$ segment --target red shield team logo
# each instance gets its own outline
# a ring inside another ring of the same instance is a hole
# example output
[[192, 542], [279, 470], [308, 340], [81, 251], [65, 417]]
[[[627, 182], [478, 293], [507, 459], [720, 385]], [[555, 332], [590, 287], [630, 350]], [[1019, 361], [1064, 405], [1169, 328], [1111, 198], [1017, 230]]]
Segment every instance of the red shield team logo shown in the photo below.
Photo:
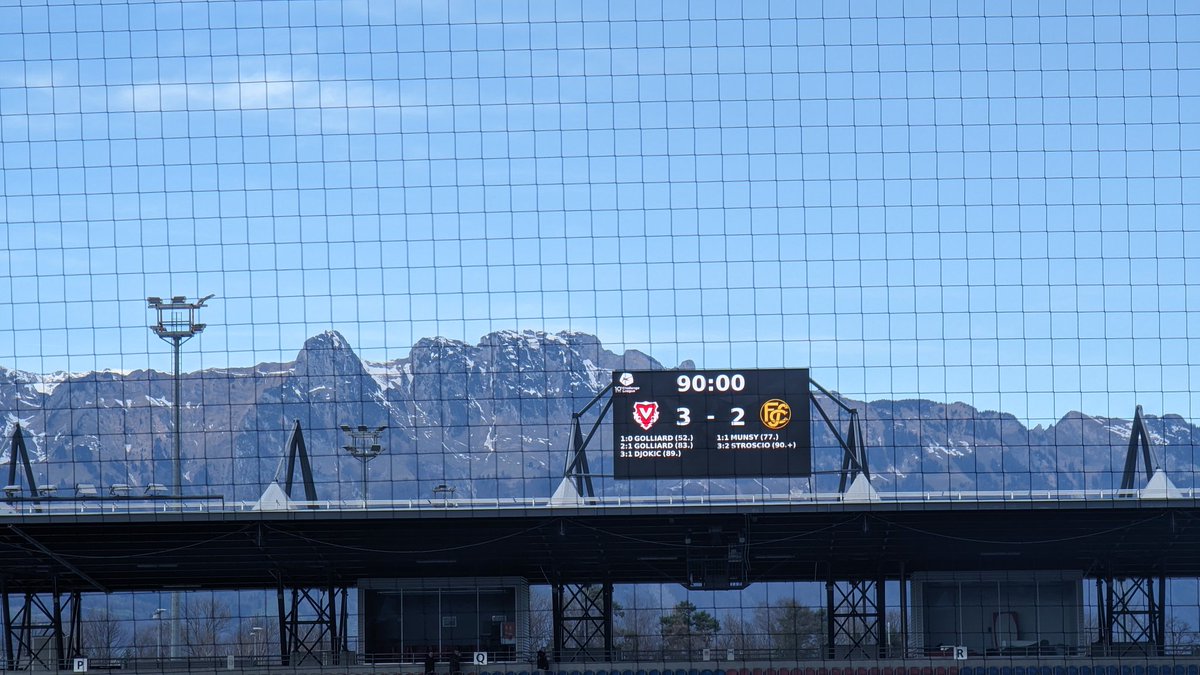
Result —
[[644, 430], [648, 431], [659, 420], [659, 410], [657, 402], [636, 402], [634, 405], [634, 416], [635, 420]]

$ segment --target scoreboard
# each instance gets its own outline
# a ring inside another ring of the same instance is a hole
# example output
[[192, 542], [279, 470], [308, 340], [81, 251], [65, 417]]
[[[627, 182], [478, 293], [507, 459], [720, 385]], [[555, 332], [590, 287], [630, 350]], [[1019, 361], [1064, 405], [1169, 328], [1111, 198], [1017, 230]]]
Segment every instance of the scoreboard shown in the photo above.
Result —
[[811, 450], [809, 378], [808, 369], [755, 369], [743, 370], [661, 371], [613, 371], [614, 478], [622, 479], [807, 476], [811, 474]]

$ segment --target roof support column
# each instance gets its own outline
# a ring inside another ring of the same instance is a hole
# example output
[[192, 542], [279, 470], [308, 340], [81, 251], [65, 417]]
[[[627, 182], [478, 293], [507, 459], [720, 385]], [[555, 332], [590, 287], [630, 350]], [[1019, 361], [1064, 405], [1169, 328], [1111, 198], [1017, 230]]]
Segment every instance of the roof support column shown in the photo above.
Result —
[[613, 586], [609, 581], [601, 584], [555, 584], [553, 588], [553, 648], [556, 661], [611, 660], [613, 653]]

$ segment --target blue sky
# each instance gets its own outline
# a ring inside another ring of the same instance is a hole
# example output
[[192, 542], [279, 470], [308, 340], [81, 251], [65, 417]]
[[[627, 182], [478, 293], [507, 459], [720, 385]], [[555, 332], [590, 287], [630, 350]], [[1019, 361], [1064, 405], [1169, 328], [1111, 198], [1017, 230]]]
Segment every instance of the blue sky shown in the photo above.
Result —
[[0, 169], [4, 248], [0, 253], [0, 364], [33, 371], [169, 367], [165, 346], [149, 335], [146, 295], [217, 295], [203, 315], [210, 328], [186, 352], [189, 369], [291, 358], [307, 336], [334, 326], [370, 359], [400, 358], [419, 337], [439, 335], [472, 341], [501, 328], [596, 332], [609, 347], [643, 349], [671, 366], [686, 358], [708, 368], [811, 366], [818, 381], [856, 397], [921, 397], [966, 401], [1042, 423], [1072, 410], [1129, 417], [1134, 407], [1199, 416], [1200, 340], [1200, 8], [1184, 2], [290, 2], [0, 3]]

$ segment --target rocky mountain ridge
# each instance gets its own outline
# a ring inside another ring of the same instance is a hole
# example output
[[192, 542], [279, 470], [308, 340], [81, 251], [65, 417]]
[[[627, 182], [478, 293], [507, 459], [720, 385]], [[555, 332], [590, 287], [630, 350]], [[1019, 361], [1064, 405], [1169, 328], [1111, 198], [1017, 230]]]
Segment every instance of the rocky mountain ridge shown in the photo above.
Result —
[[[459, 494], [477, 497], [529, 497], [550, 495], [561, 478], [568, 450], [571, 417], [609, 383], [612, 369], [662, 369], [664, 365], [637, 350], [615, 355], [589, 334], [502, 331], [486, 335], [475, 345], [439, 337], [419, 340], [407, 357], [383, 363], [361, 360], [340, 332], [328, 331], [307, 339], [293, 362], [185, 373], [182, 380], [184, 480], [189, 493], [222, 494], [226, 499], [255, 500], [272, 480], [283, 480], [285, 444], [295, 419], [304, 431], [321, 499], [361, 499], [361, 466], [341, 448], [349, 442], [340, 425], [388, 426], [381, 440], [386, 452], [369, 465], [368, 493], [372, 499], [406, 499], [427, 496], [435, 485], [453, 485]], [[1119, 482], [1132, 422], [1072, 413], [1048, 427], [1027, 428], [1013, 416], [956, 403], [902, 400], [847, 403], [860, 408], [875, 486], [883, 491], [1077, 489], [1114, 487]], [[39, 375], [0, 367], [0, 413], [4, 421], [0, 461], [8, 462], [12, 432], [18, 422], [25, 432], [38, 480], [68, 489], [79, 483], [143, 485], [170, 481], [172, 380], [170, 374], [148, 370]], [[835, 490], [842, 452], [829, 431], [814, 414], [814, 478], [649, 484], [617, 482], [604, 477], [611, 472], [611, 432], [603, 428], [588, 450], [602, 492], [795, 492]], [[1194, 484], [1198, 429], [1178, 416], [1145, 417], [1157, 461], [1181, 487]]]

